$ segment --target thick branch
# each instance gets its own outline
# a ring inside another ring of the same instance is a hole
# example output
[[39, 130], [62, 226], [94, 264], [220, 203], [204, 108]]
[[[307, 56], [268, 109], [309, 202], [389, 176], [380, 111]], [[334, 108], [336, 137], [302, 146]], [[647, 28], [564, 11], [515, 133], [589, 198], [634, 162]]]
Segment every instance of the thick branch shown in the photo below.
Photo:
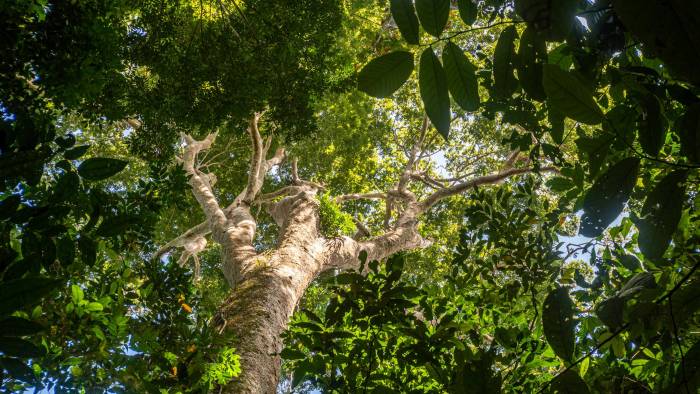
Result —
[[201, 172], [195, 167], [196, 158], [199, 152], [210, 148], [216, 136], [216, 133], [208, 135], [203, 141], [196, 141], [190, 136], [183, 134], [186, 144], [184, 148], [184, 153], [181, 159], [184, 169], [189, 176], [189, 182], [192, 187], [193, 193], [203, 210], [209, 224], [210, 228], [215, 235], [215, 239], [219, 242], [223, 241], [222, 237], [226, 227], [227, 219], [223, 211], [220, 207], [213, 193], [208, 175]]
[[334, 198], [337, 203], [341, 203], [346, 201], [364, 199], [374, 200], [387, 199], [387, 194], [382, 192], [369, 192], [371, 193], [357, 194], [349, 194], [341, 195]]
[[[500, 182], [512, 176], [533, 172], [534, 168], [510, 168], [510, 169], [494, 174], [487, 175], [479, 177], [463, 182], [454, 185], [447, 188], [441, 189], [436, 191], [425, 199], [421, 204], [421, 211], [425, 211], [442, 199], [462, 193], [470, 188], [482, 185], [495, 184]], [[538, 170], [541, 172], [555, 172], [558, 170], [553, 167], [543, 167]]]

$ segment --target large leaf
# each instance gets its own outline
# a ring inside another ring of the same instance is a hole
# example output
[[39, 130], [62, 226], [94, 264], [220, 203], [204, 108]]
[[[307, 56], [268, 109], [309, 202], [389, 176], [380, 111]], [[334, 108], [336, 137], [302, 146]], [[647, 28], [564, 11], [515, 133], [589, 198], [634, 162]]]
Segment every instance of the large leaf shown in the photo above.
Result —
[[583, 204], [584, 213], [581, 219], [580, 234], [589, 237], [595, 237], [601, 234], [608, 226], [622, 211], [625, 203], [629, 198], [631, 192], [636, 182], [640, 162], [639, 158], [626, 158], [615, 164], [604, 173], [600, 177], [587, 192]]
[[495, 95], [500, 98], [508, 98], [514, 93], [518, 86], [518, 83], [514, 75], [514, 66], [513, 62], [515, 54], [514, 49], [514, 41], [517, 35], [516, 30], [514, 26], [509, 26], [501, 32], [495, 48], [493, 62], [494, 88]]
[[555, 1], [547, 0], [516, 0], [515, 5], [516, 12], [527, 22], [529, 27], [544, 35], [548, 41], [561, 41], [565, 39], [572, 28], [576, 23], [576, 14], [577, 0], [559, 0]]
[[643, 112], [642, 116], [638, 120], [638, 125], [639, 141], [645, 153], [651, 156], [657, 156], [664, 143], [666, 134], [667, 122], [662, 112], [662, 107], [658, 98], [652, 94], [643, 94], [640, 99]]
[[11, 316], [0, 320], [0, 336], [11, 336], [16, 337], [34, 334], [40, 332], [45, 328], [42, 325], [20, 317]]
[[544, 332], [547, 341], [558, 356], [565, 360], [569, 360], [573, 357], [575, 333], [574, 307], [566, 288], [559, 287], [548, 294], [544, 302], [542, 315]]
[[613, 331], [619, 328], [624, 322], [623, 315], [625, 304], [625, 300], [617, 296], [613, 296], [599, 303], [596, 308], [596, 314], [601, 321]]
[[592, 125], [600, 123], [603, 117], [603, 113], [593, 99], [592, 92], [587, 88], [574, 76], [570, 73], [563, 70], [558, 66], [546, 63], [543, 67], [543, 83], [548, 103], [564, 115], [579, 122]]
[[614, 141], [616, 136], [602, 133], [593, 137], [586, 136], [583, 132], [579, 132], [576, 142], [579, 152], [579, 157], [581, 157], [581, 153], [585, 154], [585, 159], [587, 160], [591, 176], [596, 176], [610, 151], [612, 141]]
[[415, 12], [412, 0], [391, 0], [390, 7], [392, 16], [397, 25], [402, 36], [410, 44], [419, 44], [419, 24]]
[[700, 53], [700, 32], [698, 28], [700, 24], [700, 1], [674, 0], [613, 0], [612, 4], [615, 12], [629, 32], [640, 40], [648, 51], [661, 59], [674, 75], [687, 81], [700, 85], [700, 67], [698, 67], [698, 53]]
[[127, 230], [136, 222], [136, 218], [134, 216], [130, 215], [123, 214], [123, 215], [105, 218], [98, 228], [96, 229], [95, 234], [99, 236], [106, 237], [111, 237], [123, 234]]
[[80, 238], [78, 240], [78, 246], [81, 256], [83, 262], [89, 266], [93, 266], [96, 261], [97, 251], [97, 245], [95, 241], [85, 234], [81, 234]]
[[681, 145], [681, 153], [687, 157], [691, 161], [696, 163], [700, 161], [700, 103], [695, 103], [687, 108], [685, 112], [682, 116], [679, 121], [678, 133], [680, 137]]
[[127, 161], [109, 158], [90, 158], [82, 162], [78, 167], [78, 174], [82, 177], [89, 180], [102, 180], [110, 177], [118, 173], [124, 169], [128, 163]]
[[0, 359], [0, 366], [8, 371], [9, 375], [14, 378], [26, 382], [33, 382], [35, 378], [33, 370], [20, 360], [14, 358], [4, 357]]
[[542, 64], [545, 62], [547, 54], [544, 40], [531, 28], [526, 28], [521, 37], [518, 52], [518, 78], [525, 92], [535, 100], [540, 101], [544, 101], [546, 97], [543, 84], [543, 71]]
[[446, 25], [449, 16], [450, 6], [450, 0], [415, 0], [415, 6], [419, 20], [425, 31], [435, 37], [439, 37]]
[[413, 54], [405, 51], [396, 51], [384, 55], [370, 61], [360, 72], [358, 76], [358, 88], [362, 91], [374, 97], [380, 98], [384, 98], [389, 96], [402, 86], [411, 74], [414, 68], [413, 59]]
[[685, 199], [685, 182], [688, 172], [684, 170], [678, 170], [669, 174], [660, 181], [647, 197], [641, 212], [642, 218], [637, 224], [639, 231], [638, 241], [640, 250], [647, 258], [654, 260], [661, 257], [669, 245], [678, 225], [682, 212], [683, 203]]
[[420, 58], [419, 85], [420, 94], [428, 117], [432, 123], [444, 138], [448, 138], [451, 119], [449, 97], [447, 83], [447, 76], [438, 58], [430, 47], [424, 50]]
[[460, 16], [466, 25], [472, 25], [476, 19], [477, 15], [477, 6], [473, 0], [458, 0], [458, 8]]
[[590, 392], [588, 387], [584, 380], [573, 370], [569, 369], [557, 376], [551, 383], [551, 392], [562, 394], [589, 394]]
[[40, 301], [46, 295], [60, 285], [61, 281], [44, 277], [28, 277], [26, 278], [11, 280], [0, 284], [0, 315], [6, 314], [21, 308], [31, 306]]
[[39, 357], [45, 354], [43, 350], [30, 342], [19, 338], [4, 337], [0, 337], [0, 351], [6, 356], [26, 358]]
[[469, 60], [462, 50], [452, 42], [448, 42], [444, 47], [442, 59], [447, 77], [449, 91], [456, 103], [466, 111], [475, 111], [479, 106], [479, 100], [478, 85], [475, 73], [476, 68]]

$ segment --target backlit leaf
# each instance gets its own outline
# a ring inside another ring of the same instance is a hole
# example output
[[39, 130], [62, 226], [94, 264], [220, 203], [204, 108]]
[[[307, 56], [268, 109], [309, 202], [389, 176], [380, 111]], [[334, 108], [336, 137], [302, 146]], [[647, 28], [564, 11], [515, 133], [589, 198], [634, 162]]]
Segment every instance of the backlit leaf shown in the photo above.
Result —
[[382, 98], [388, 97], [404, 84], [412, 72], [414, 67], [413, 62], [413, 54], [405, 51], [395, 51], [379, 57], [369, 62], [360, 72], [358, 76], [358, 88], [373, 97]]
[[444, 138], [447, 139], [449, 132], [451, 119], [447, 80], [446, 74], [438, 58], [434, 53], [432, 48], [426, 48], [423, 52], [420, 59], [419, 82], [419, 87], [421, 98], [424, 104], [427, 115], [431, 122]]

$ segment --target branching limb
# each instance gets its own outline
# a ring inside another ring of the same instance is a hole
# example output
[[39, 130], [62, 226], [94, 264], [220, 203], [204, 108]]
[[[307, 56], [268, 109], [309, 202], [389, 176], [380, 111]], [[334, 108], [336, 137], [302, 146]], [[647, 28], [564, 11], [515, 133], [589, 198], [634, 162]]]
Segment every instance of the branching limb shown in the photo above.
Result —
[[199, 238], [203, 238], [210, 233], [208, 222], [204, 222], [191, 228], [184, 233], [167, 243], [163, 246], [154, 254], [153, 259], [158, 259], [173, 249], [180, 247], [183, 247]]
[[[533, 172], [534, 168], [513, 168], [493, 174], [477, 177], [434, 192], [421, 203], [421, 211], [425, 211], [442, 199], [459, 194], [473, 187], [476, 187], [482, 185], [495, 184], [513, 176]], [[538, 170], [541, 172], [557, 172], [558, 170], [554, 167], [543, 167]]]
[[363, 199], [376, 200], [387, 199], [387, 194], [383, 192], [369, 192], [371, 193], [349, 194], [341, 195], [334, 198], [337, 203], [341, 203], [346, 201]]
[[202, 151], [209, 149], [216, 137], [216, 133], [208, 135], [204, 140], [198, 141], [194, 140], [191, 136], [182, 134], [186, 144], [183, 155], [180, 160], [186, 173], [189, 175], [189, 182], [192, 187], [193, 193], [203, 210], [209, 224], [210, 228], [215, 235], [216, 242], [221, 242], [223, 234], [225, 231], [227, 220], [225, 213], [220, 207], [213, 192], [208, 174], [202, 173], [195, 165], [197, 155]]

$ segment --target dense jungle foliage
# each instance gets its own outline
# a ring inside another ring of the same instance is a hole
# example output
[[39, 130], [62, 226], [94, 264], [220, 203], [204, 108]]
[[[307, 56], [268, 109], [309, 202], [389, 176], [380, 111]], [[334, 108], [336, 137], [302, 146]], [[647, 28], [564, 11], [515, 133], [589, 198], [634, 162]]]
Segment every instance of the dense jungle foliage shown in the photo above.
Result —
[[[214, 392], [241, 373], [236, 348], [209, 326], [228, 290], [216, 245], [199, 254], [201, 268], [177, 265], [178, 253], [152, 258], [159, 247], [204, 219], [176, 158], [182, 131], [201, 137], [218, 129], [218, 141], [202, 163], [217, 176], [218, 198], [229, 203], [245, 185], [250, 153], [243, 125], [253, 112], [265, 111], [262, 132], [299, 159], [299, 174], [326, 187], [319, 199], [322, 233], [330, 239], [355, 233], [361, 221], [371, 235], [381, 231], [388, 209], [382, 201], [335, 203], [333, 195], [386, 190], [396, 182], [425, 116], [430, 122], [422, 168], [424, 182], [411, 190], [420, 196], [464, 178], [498, 172], [511, 157], [536, 171], [439, 202], [423, 219], [418, 230], [433, 244], [377, 262], [361, 258], [359, 272], [340, 272], [320, 278], [308, 289], [286, 334], [280, 392], [367, 393], [697, 393], [700, 386], [700, 199], [700, 2], [685, 0], [177, 0], [1, 0], [0, 9], [0, 387], [3, 392]], [[274, 245], [277, 233], [273, 220], [260, 209], [256, 248]], [[291, 175], [285, 166], [267, 179], [266, 192], [288, 184]]]

